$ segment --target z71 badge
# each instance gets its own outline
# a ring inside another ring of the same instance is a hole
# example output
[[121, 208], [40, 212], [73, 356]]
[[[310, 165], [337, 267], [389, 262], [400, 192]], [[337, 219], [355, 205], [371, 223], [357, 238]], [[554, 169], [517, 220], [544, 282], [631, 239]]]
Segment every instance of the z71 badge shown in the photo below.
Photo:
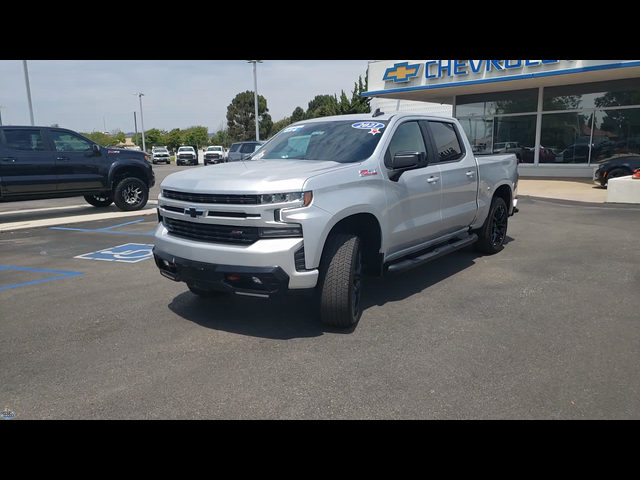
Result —
[[377, 176], [378, 174], [377, 170], [361, 170], [360, 173], [360, 177], [366, 177], [373, 176]]

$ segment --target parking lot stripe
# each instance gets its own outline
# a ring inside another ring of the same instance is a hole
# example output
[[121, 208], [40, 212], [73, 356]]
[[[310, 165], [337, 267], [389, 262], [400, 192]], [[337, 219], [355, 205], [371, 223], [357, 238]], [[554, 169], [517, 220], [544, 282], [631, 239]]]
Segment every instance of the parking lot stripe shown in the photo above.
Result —
[[121, 227], [133, 224], [136, 224], [144, 221], [144, 219], [141, 219], [134, 221], [117, 225], [105, 228], [104, 228], [97, 231], [102, 232]]
[[62, 217], [49, 219], [18, 222], [4, 224], [0, 224], [0, 232], [14, 231], [42, 227], [48, 227], [67, 224], [90, 222], [98, 220], [103, 220], [115, 218], [124, 218], [128, 217], [152, 215], [156, 214], [156, 207], [143, 210], [130, 212], [113, 212], [76, 216]]
[[52, 281], [83, 275], [85, 272], [76, 272], [62, 271], [48, 270], [20, 267], [0, 266], [0, 271], [19, 271], [39, 273], [55, 274], [59, 276], [56, 277], [48, 278], [24, 283], [0, 287], [0, 291], [21, 287], [30, 285], [39, 284]]

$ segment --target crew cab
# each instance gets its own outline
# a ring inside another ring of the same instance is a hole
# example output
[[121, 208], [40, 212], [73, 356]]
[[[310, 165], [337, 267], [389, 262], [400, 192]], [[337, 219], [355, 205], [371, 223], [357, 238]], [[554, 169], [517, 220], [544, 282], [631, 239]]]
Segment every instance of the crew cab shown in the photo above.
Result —
[[227, 163], [212, 169], [183, 172], [168, 176], [162, 184], [158, 210], [159, 224], [155, 233], [155, 262], [164, 278], [186, 283], [191, 292], [201, 296], [214, 296], [224, 292], [262, 297], [288, 292], [313, 292], [320, 319], [331, 326], [350, 328], [362, 318], [363, 275], [379, 276], [404, 272], [472, 244], [484, 254], [496, 254], [504, 248], [510, 216], [517, 212], [517, 160], [514, 154], [476, 157], [460, 123], [454, 119], [411, 114], [348, 115], [307, 120], [285, 128], [242, 163]]
[[198, 158], [197, 147], [193, 146], [181, 146], [178, 150], [176, 157], [176, 162], [177, 166], [188, 165], [198, 165]]
[[135, 211], [145, 207], [149, 197], [149, 191], [155, 184], [155, 175], [146, 153], [112, 147], [103, 147], [75, 132], [60, 128], [28, 126], [0, 126], [0, 201], [18, 201], [83, 196], [89, 204], [98, 207], [107, 207], [114, 203], [122, 211]]
[[205, 152], [204, 157], [204, 165], [223, 163], [225, 162], [225, 152], [223, 146], [209, 146]]

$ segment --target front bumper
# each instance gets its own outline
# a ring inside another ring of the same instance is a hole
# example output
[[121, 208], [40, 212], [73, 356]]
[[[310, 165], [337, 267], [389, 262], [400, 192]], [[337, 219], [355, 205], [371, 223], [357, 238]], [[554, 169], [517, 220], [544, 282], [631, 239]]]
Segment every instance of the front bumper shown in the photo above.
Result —
[[[223, 283], [220, 279], [220, 275], [234, 274], [243, 277], [242, 288], [236, 288], [236, 291], [244, 291], [246, 286], [252, 286], [259, 290], [265, 288], [259, 284], [254, 285], [249, 282], [254, 276], [261, 280], [261, 275], [268, 274], [282, 280], [274, 291], [263, 292], [268, 294], [291, 290], [302, 290], [311, 289], [316, 286], [319, 274], [317, 269], [301, 271], [296, 270], [295, 255], [304, 245], [303, 238], [262, 239], [250, 245], [215, 244], [195, 241], [170, 235], [162, 222], [156, 230], [155, 237], [156, 251], [162, 252], [172, 258], [163, 258], [174, 264], [198, 264], [203, 274], [194, 279], [201, 282], [209, 280], [208, 288], [229, 291], [229, 282]], [[178, 272], [178, 281], [190, 282], [193, 269], [188, 267], [187, 274]]]
[[162, 276], [177, 282], [184, 282], [198, 289], [219, 291], [254, 296], [267, 296], [284, 293], [289, 289], [289, 277], [281, 267], [247, 267], [196, 262], [174, 256], [160, 250], [156, 247], [153, 252], [155, 261]]

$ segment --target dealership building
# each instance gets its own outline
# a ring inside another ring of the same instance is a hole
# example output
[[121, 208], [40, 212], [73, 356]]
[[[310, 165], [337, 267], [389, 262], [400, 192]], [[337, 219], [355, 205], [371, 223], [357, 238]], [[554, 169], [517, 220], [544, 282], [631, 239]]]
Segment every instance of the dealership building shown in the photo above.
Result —
[[461, 122], [476, 154], [515, 153], [521, 161], [520, 172], [522, 176], [590, 178], [601, 163], [620, 156], [640, 155], [640, 60], [371, 60], [369, 64], [369, 91], [363, 95], [372, 97], [372, 108], [378, 108], [387, 113], [395, 111], [422, 113], [455, 117]]

